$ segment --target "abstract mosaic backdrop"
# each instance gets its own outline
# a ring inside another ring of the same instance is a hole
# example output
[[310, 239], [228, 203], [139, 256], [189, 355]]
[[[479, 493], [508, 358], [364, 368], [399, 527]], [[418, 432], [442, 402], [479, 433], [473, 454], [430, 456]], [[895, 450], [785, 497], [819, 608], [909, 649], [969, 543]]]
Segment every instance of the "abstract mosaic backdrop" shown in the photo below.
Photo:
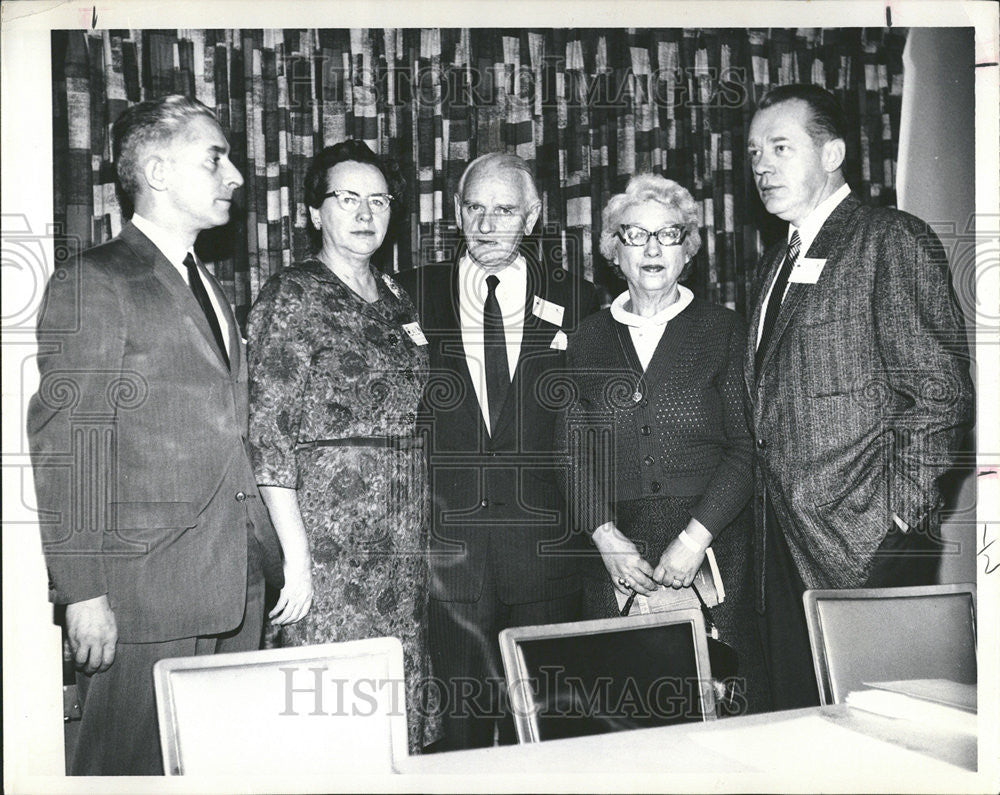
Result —
[[363, 138], [374, 150], [398, 157], [408, 179], [407, 213], [395, 246], [383, 248], [381, 265], [391, 271], [449, 257], [455, 238], [452, 196], [464, 166], [480, 153], [514, 151], [532, 163], [543, 198], [541, 245], [612, 293], [620, 289], [596, 249], [602, 206], [636, 171], [658, 171], [690, 188], [701, 208], [703, 245], [690, 284], [698, 295], [743, 311], [746, 288], [761, 247], [778, 230], [761, 208], [747, 171], [745, 137], [756, 99], [771, 85], [805, 81], [826, 85], [841, 99], [851, 119], [848, 178], [857, 193], [875, 203], [893, 204], [906, 30], [844, 28], [840, 29], [570, 29], [134, 30], [52, 31], [55, 220], [66, 236], [65, 253], [109, 239], [124, 222], [115, 190], [109, 126], [129, 104], [173, 92], [188, 93], [215, 108], [231, 140], [234, 161], [246, 178], [239, 209], [227, 227], [202, 236], [200, 252], [222, 281], [242, 323], [261, 285], [273, 272], [309, 252], [302, 184], [309, 160], [318, 149], [348, 137]]

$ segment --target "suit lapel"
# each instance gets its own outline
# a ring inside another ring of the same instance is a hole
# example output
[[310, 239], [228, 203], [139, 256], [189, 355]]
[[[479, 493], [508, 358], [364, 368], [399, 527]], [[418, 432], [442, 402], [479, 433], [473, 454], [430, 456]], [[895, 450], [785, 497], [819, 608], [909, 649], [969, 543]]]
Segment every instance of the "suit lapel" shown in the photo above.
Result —
[[861, 204], [853, 194], [849, 194], [833, 211], [817, 235], [805, 256], [811, 258], [819, 258], [830, 259], [836, 255], [836, 248], [842, 237], [842, 230], [850, 218]]
[[230, 370], [234, 380], [238, 376], [241, 360], [241, 340], [236, 319], [228, 299], [220, 283], [212, 274], [208, 274], [208, 289], [212, 290], [222, 315], [222, 319], [225, 323], [228, 334], [228, 353], [230, 361]]
[[538, 360], [537, 351], [548, 349], [556, 332], [560, 327], [542, 319], [533, 312], [533, 300], [535, 296], [545, 300], [549, 299], [548, 281], [545, 268], [536, 258], [522, 252], [526, 263], [527, 275], [522, 326], [522, 336], [518, 359], [514, 372], [510, 389], [506, 393], [505, 400], [499, 415], [497, 425], [492, 435], [495, 439], [517, 416], [518, 397], [525, 383], [533, 383], [531, 375]]
[[[130, 222], [122, 230], [119, 237], [135, 252], [140, 261], [146, 263], [151, 267], [154, 277], [165, 287], [175, 300], [182, 314], [183, 322], [194, 329], [203, 342], [203, 352], [217, 362], [219, 366], [229, 372], [204, 313], [184, 279], [177, 270], [154, 244]], [[224, 312], [228, 310], [228, 302], [224, 297], [220, 302]], [[235, 328], [234, 320], [229, 328]], [[215, 279], [209, 278], [210, 284]]]
[[[826, 258], [831, 259], [845, 223], [859, 205], [858, 200], [850, 193], [831, 213], [807, 251], [800, 256], [812, 258]], [[762, 371], [767, 367], [779, 348], [781, 337], [789, 326], [797, 310], [810, 290], [815, 290], [819, 282], [815, 285], [796, 283], [789, 283], [788, 291], [779, 311], [761, 366]], [[774, 277], [773, 272], [784, 258], [785, 246], [777, 260], [770, 269], [769, 279], [763, 284], [768, 285]], [[751, 329], [756, 330], [760, 316], [760, 306], [758, 301], [758, 310], [754, 316]], [[750, 381], [752, 395], [754, 382]], [[755, 330], [752, 335], [756, 339]]]
[[485, 433], [486, 428], [476, 390], [473, 384], [463, 343], [460, 319], [460, 302], [462, 296], [458, 264], [465, 248], [461, 247], [451, 270], [450, 278], [446, 281], [446, 293], [433, 302], [438, 311], [436, 326], [443, 332], [440, 353], [446, 370], [455, 373], [461, 381], [464, 392], [470, 398], [461, 402], [472, 419], [473, 414]]
[[787, 251], [787, 239], [774, 253], [771, 258], [761, 269], [763, 276], [759, 278], [756, 292], [757, 298], [754, 311], [750, 319], [747, 337], [747, 347], [744, 359], [744, 378], [749, 393], [752, 397], [755, 392], [756, 374], [755, 367], [757, 338], [761, 319], [764, 309], [764, 303], [767, 293], [767, 288], [773, 281]]

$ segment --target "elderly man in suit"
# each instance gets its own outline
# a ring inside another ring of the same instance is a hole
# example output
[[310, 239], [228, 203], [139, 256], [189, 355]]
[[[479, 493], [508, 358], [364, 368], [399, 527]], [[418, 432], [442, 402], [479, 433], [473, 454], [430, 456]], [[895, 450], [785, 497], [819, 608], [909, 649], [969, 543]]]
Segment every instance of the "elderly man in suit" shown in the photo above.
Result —
[[431, 377], [424, 400], [425, 417], [432, 425], [429, 464], [434, 504], [431, 549], [432, 585], [429, 624], [434, 673], [448, 686], [445, 722], [446, 748], [492, 746], [498, 717], [501, 742], [513, 742], [513, 725], [505, 711], [498, 634], [505, 627], [573, 620], [578, 616], [580, 587], [564, 503], [557, 485], [553, 437], [558, 402], [546, 377], [564, 367], [566, 337], [581, 317], [598, 308], [594, 288], [558, 265], [547, 265], [523, 241], [539, 217], [541, 203], [527, 163], [516, 155], [493, 153], [474, 159], [461, 177], [454, 200], [456, 218], [464, 239], [454, 263], [424, 266], [404, 275], [404, 283], [414, 297], [430, 347]]
[[114, 125], [115, 156], [121, 188], [134, 204], [135, 215], [114, 240], [87, 251], [73, 264], [58, 267], [50, 281], [38, 326], [40, 385], [29, 406], [28, 424], [42, 532], [53, 602], [65, 605], [65, 624], [78, 675], [84, 711], [71, 772], [79, 775], [162, 774], [152, 676], [153, 663], [162, 658], [259, 648], [263, 619], [263, 575], [280, 587], [282, 575], [280, 548], [257, 490], [247, 451], [247, 371], [241, 335], [222, 289], [193, 252], [199, 232], [228, 222], [234, 192], [244, 181], [228, 157], [229, 146], [215, 115], [198, 101], [174, 95], [130, 107]]
[[935, 234], [919, 219], [894, 209], [865, 207], [852, 195], [842, 173], [845, 151], [844, 115], [833, 95], [811, 84], [776, 87], [763, 97], [749, 129], [749, 157], [756, 185], [766, 210], [789, 223], [787, 239], [765, 254], [756, 281], [745, 366], [752, 429], [756, 438], [758, 594], [776, 709], [819, 703], [800, 598], [804, 589], [901, 586], [933, 583], [936, 577], [940, 497], [938, 479], [953, 463], [971, 417], [972, 389], [963, 320], [953, 294], [947, 259]]

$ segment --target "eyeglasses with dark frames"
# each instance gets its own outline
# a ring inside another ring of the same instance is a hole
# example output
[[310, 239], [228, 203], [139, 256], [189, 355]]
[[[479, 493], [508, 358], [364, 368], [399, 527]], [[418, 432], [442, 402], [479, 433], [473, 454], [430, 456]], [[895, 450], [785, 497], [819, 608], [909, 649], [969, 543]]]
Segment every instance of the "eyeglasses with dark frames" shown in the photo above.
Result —
[[687, 227], [681, 224], [670, 225], [653, 232], [639, 226], [631, 224], [622, 224], [616, 234], [624, 245], [638, 247], [647, 245], [650, 237], [654, 237], [661, 246], [673, 246], [680, 245], [687, 235]]
[[324, 200], [328, 198], [335, 198], [340, 208], [345, 211], [352, 212], [359, 209], [363, 198], [365, 198], [371, 211], [378, 214], [388, 212], [394, 199], [392, 195], [385, 193], [372, 194], [364, 197], [353, 191], [347, 190], [334, 190], [323, 195]]

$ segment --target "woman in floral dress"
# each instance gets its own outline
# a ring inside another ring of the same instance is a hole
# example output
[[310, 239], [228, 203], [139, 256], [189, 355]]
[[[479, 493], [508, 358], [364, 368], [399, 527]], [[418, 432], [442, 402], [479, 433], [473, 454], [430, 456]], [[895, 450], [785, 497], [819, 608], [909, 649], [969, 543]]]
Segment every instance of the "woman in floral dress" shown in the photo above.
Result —
[[264, 285], [249, 316], [250, 378], [250, 444], [258, 483], [283, 547], [286, 583], [269, 618], [281, 628], [278, 643], [289, 646], [391, 636], [401, 639], [404, 650], [410, 753], [435, 740], [441, 732], [432, 706], [420, 702], [430, 675], [426, 638], [428, 496], [423, 451], [415, 434], [415, 413], [427, 376], [427, 347], [410, 299], [391, 278], [372, 268], [369, 260], [385, 239], [395, 202], [404, 189], [397, 165], [379, 158], [361, 141], [347, 141], [323, 150], [314, 158], [306, 178], [306, 203], [322, 241], [316, 257], [283, 269]]

